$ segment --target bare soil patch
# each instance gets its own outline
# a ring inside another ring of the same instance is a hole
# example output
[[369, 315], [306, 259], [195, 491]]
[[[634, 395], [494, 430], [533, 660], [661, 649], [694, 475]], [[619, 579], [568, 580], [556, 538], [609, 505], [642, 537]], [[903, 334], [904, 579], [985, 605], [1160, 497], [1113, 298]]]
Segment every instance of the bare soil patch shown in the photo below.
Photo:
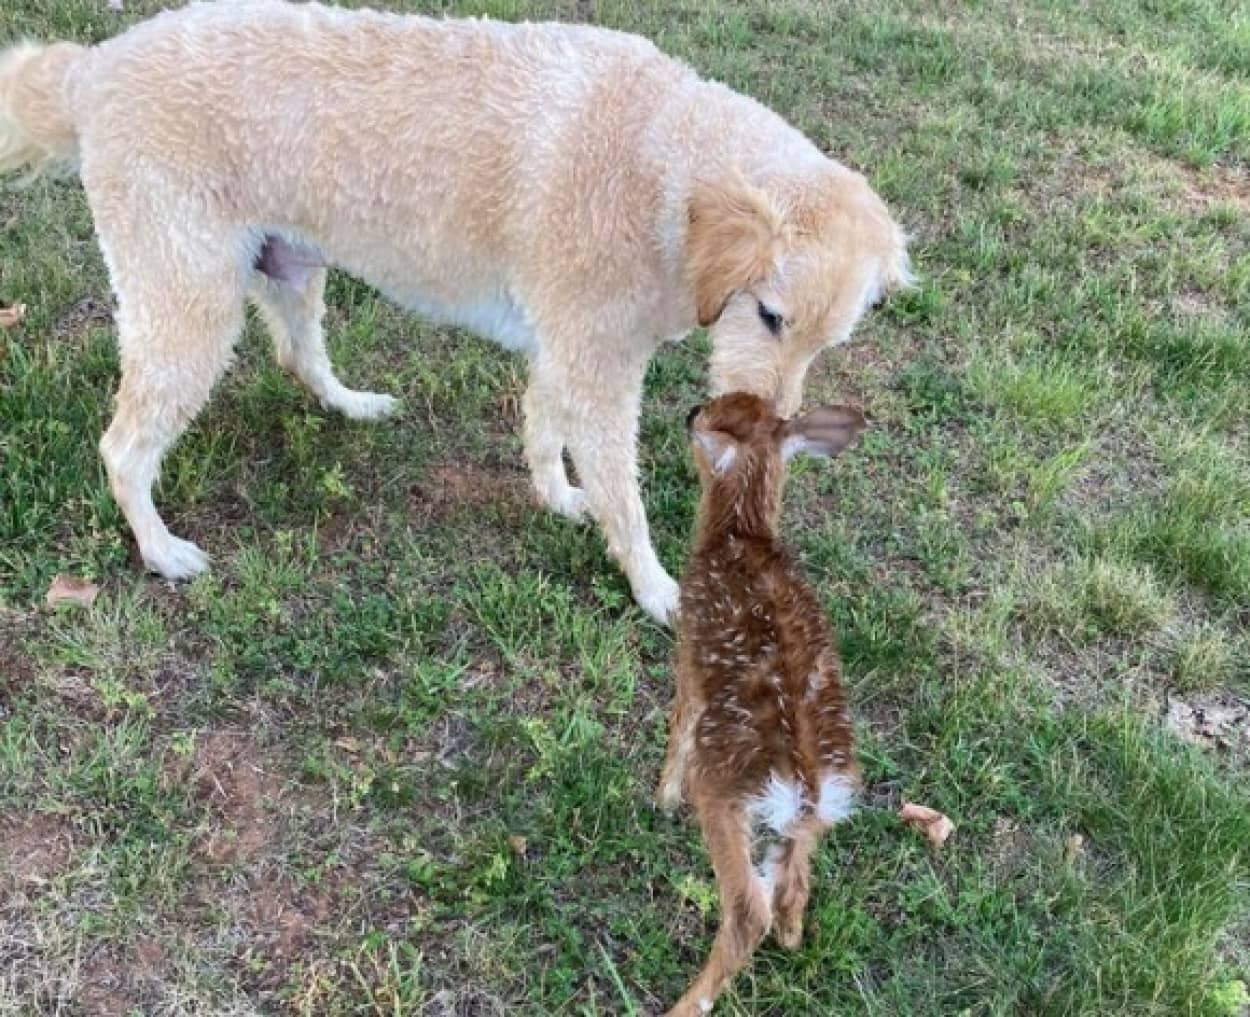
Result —
[[274, 840], [278, 825], [274, 810], [282, 796], [282, 781], [267, 765], [254, 739], [247, 732], [226, 729], [207, 733], [199, 739], [189, 766], [189, 775], [196, 797], [210, 808], [216, 820], [199, 846], [202, 856], [213, 864], [229, 864], [250, 861], [260, 856]]
[[306, 956], [312, 946], [317, 932], [333, 914], [336, 897], [333, 887], [324, 886], [300, 889], [279, 873], [257, 875], [250, 883], [242, 920], [248, 936], [240, 960], [245, 971], [254, 972], [255, 986], [263, 991], [276, 991], [287, 984], [293, 965]]
[[1168, 729], [1190, 743], [1230, 752], [1240, 756], [1250, 755], [1250, 701], [1227, 692], [1214, 692], [1185, 699], [1172, 695], [1167, 703], [1166, 722]]
[[57, 340], [80, 339], [92, 328], [108, 326], [113, 322], [114, 305], [110, 298], [93, 295], [88, 295], [78, 301], [52, 325], [52, 334]]
[[47, 813], [28, 813], [24, 815], [11, 813], [0, 817], [0, 872], [19, 882], [42, 882], [65, 870], [73, 853], [73, 826], [63, 817]]
[[447, 516], [461, 509], [496, 503], [513, 507], [529, 501], [526, 477], [522, 472], [488, 468], [472, 463], [442, 463], [431, 467], [425, 480], [412, 491], [413, 500], [430, 515]]
[[1245, 167], [1216, 165], [1202, 170], [1188, 170], [1184, 172], [1185, 187], [1184, 194], [1185, 203], [1189, 208], [1200, 211], [1212, 204], [1232, 204], [1245, 213], [1250, 213], [1250, 175]]

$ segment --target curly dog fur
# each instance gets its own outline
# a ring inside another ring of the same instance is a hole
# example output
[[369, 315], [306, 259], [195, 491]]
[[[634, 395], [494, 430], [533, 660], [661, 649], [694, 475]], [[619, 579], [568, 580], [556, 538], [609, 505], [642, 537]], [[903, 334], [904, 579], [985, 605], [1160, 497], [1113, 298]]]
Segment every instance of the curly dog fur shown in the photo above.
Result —
[[[643, 608], [665, 620], [676, 606], [677, 588], [653, 551], [635, 469], [638, 416], [646, 363], [659, 346], [701, 324], [711, 328], [713, 392], [742, 389], [773, 399], [784, 415], [798, 409], [806, 367], [824, 346], [845, 340], [867, 307], [908, 278], [904, 237], [863, 177], [827, 157], [773, 112], [667, 57], [640, 37], [591, 27], [434, 19], [265, 0], [225, 0], [163, 13], [98, 46], [21, 44], [0, 55], [0, 170], [65, 164], [80, 173], [116, 296], [122, 372], [116, 414], [100, 445], [112, 488], [149, 567], [174, 579], [206, 568], [204, 552], [169, 532], [151, 500], [162, 457], [203, 405], [230, 361], [249, 297], [272, 330], [278, 359], [327, 406], [355, 418], [382, 417], [394, 407], [391, 397], [345, 388], [327, 359], [321, 327], [326, 266], [342, 268], [419, 313], [481, 332], [529, 356], [523, 444], [535, 487], [546, 505], [569, 516], [594, 515]], [[567, 447], [582, 487], [571, 486], [562, 461]]]

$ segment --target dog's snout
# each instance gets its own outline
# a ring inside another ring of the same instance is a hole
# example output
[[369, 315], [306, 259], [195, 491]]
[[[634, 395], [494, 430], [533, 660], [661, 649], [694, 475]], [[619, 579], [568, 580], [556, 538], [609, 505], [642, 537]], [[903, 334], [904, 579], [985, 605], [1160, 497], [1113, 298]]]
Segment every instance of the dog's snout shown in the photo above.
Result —
[[692, 429], [694, 421], [697, 416], [702, 409], [702, 405], [695, 405], [688, 413], [686, 419], [686, 429], [688, 433]]

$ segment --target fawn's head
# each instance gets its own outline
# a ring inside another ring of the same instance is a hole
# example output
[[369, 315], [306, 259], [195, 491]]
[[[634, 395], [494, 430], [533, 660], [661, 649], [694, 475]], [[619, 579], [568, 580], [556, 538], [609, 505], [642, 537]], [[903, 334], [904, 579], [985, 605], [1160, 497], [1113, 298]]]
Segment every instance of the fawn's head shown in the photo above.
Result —
[[833, 457], [851, 444], [867, 424], [860, 410], [840, 405], [819, 407], [788, 421], [777, 415], [771, 402], [751, 394], [735, 391], [691, 410], [687, 422], [702, 490], [699, 512], [700, 541], [729, 533], [764, 536], [773, 534], [779, 512], [786, 464], [797, 453]]

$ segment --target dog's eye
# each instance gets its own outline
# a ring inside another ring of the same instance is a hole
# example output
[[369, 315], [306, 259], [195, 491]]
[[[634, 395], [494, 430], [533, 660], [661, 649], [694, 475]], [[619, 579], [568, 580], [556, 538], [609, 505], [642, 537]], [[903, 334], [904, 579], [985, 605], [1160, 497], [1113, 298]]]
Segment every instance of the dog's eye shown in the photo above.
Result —
[[783, 318], [781, 314], [768, 308], [761, 302], [758, 303], [758, 311], [760, 318], [769, 330], [775, 336], [780, 335], [783, 323]]

